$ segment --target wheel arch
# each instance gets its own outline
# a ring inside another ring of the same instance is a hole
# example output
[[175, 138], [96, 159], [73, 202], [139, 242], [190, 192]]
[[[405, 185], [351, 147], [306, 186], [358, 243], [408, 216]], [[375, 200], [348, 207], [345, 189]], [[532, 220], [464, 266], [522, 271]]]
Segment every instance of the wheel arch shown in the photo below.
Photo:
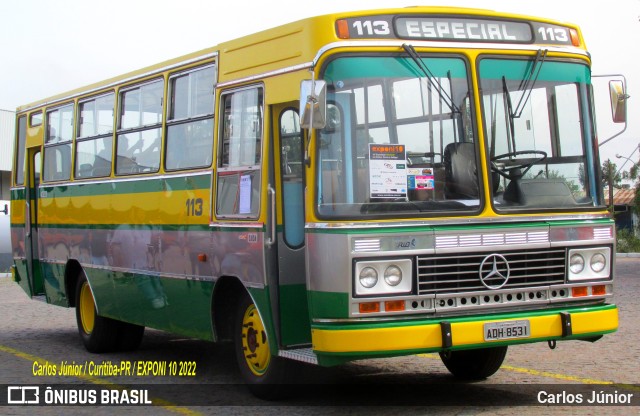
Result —
[[65, 287], [65, 294], [67, 298], [68, 305], [71, 307], [76, 307], [76, 289], [79, 273], [83, 271], [82, 267], [78, 261], [74, 259], [67, 260], [65, 267], [64, 281]]
[[222, 276], [216, 281], [213, 292], [211, 309], [213, 337], [215, 341], [228, 341], [233, 340], [235, 313], [239, 303], [243, 296], [251, 296], [249, 292], [240, 279], [234, 276]]

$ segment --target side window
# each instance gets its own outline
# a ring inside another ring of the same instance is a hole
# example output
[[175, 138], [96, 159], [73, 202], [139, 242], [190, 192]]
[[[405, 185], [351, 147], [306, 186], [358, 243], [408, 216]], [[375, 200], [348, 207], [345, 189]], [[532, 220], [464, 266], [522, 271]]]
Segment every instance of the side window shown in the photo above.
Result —
[[290, 108], [282, 112], [279, 122], [281, 149], [281, 168], [284, 214], [284, 237], [287, 244], [292, 247], [300, 247], [304, 242], [304, 203], [303, 198], [304, 194], [303, 177], [303, 142], [299, 116], [297, 110]]
[[561, 137], [559, 153], [558, 156], [582, 156], [585, 152], [583, 148], [582, 121], [580, 116], [579, 99], [579, 94], [576, 85], [573, 84], [557, 85], [554, 91], [557, 104], [557, 108], [563, 109], [557, 113], [558, 129]]
[[76, 142], [76, 149], [75, 178], [82, 178], [105, 177], [111, 174], [113, 133], [114, 93], [110, 93], [99, 97], [84, 101], [79, 104], [79, 119], [78, 136]]
[[74, 105], [70, 104], [47, 111], [45, 139], [43, 181], [57, 181], [70, 179], [71, 165], [71, 142], [73, 137]]
[[15, 175], [15, 185], [24, 185], [24, 171], [26, 148], [26, 135], [27, 121], [26, 116], [19, 116], [17, 124], [18, 128], [17, 131], [16, 146], [16, 150], [15, 154], [16, 156], [14, 173]]
[[158, 172], [160, 164], [160, 155], [162, 112], [164, 81], [160, 79], [120, 92], [119, 125], [117, 133], [117, 144], [116, 175]]
[[213, 124], [216, 70], [215, 66], [210, 66], [186, 73], [182, 73], [171, 77], [169, 82], [170, 90], [169, 112], [167, 123], [165, 168], [168, 170], [186, 169], [210, 166], [212, 161], [213, 135]]
[[263, 92], [261, 87], [252, 87], [224, 94], [221, 98], [221, 107], [222, 121], [219, 136], [220, 147], [217, 174], [217, 201], [216, 212], [218, 216], [234, 216], [250, 218], [256, 218], [259, 212], [261, 148], [263, 118]]
[[30, 115], [30, 126], [32, 127], [36, 127], [42, 125], [43, 119], [43, 114], [41, 110], [38, 111], [31, 114]]

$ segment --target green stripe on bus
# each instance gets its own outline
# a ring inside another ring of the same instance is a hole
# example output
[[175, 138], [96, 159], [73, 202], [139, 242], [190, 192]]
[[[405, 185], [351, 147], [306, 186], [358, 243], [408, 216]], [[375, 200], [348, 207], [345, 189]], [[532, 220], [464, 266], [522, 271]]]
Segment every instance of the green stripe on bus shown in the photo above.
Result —
[[181, 177], [157, 178], [146, 178], [123, 180], [120, 181], [111, 179], [105, 182], [93, 183], [84, 183], [76, 182], [72, 185], [66, 184], [61, 184], [41, 185], [39, 189], [39, 198], [46, 198], [62, 196], [69, 197], [136, 194], [160, 192], [166, 192], [202, 189], [210, 190], [211, 186], [211, 174], [207, 173], [202, 175]]
[[12, 189], [10, 192], [10, 196], [11, 200], [22, 200], [26, 199], [26, 192], [25, 188], [20, 188], [18, 189]]
[[[160, 224], [156, 223], [150, 224], [71, 224], [49, 223], [44, 224], [40, 223], [38, 224], [38, 228], [73, 230], [73, 229], [88, 230], [134, 230], [147, 229], [151, 228], [155, 230], [170, 231], [205, 231], [228, 232], [264, 232], [265, 226], [251, 227], [226, 227], [223, 225], [210, 226], [209, 224]], [[12, 224], [11, 227], [16, 228], [24, 228], [24, 224]]]
[[453, 225], [419, 225], [413, 226], [401, 225], [397, 226], [384, 224], [381, 223], [367, 228], [361, 228], [354, 226], [339, 228], [325, 227], [327, 228], [307, 228], [306, 232], [312, 234], [381, 234], [411, 232], [412, 233], [418, 232], [449, 231], [455, 232], [460, 231], [474, 231], [478, 232], [483, 230], [492, 231], [503, 229], [514, 229], [543, 227], [548, 225], [552, 227], [563, 226], [583, 226], [603, 225], [601, 226], [613, 225], [613, 221], [609, 218], [589, 220], [563, 220], [557, 221], [551, 218], [543, 218], [539, 221], [530, 221], [519, 223], [496, 223], [471, 225], [467, 224]]

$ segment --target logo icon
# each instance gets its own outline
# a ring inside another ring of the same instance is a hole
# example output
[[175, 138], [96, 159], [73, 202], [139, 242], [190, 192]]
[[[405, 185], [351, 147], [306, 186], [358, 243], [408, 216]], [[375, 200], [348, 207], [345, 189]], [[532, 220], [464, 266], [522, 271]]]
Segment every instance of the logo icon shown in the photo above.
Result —
[[479, 272], [480, 281], [486, 288], [494, 290], [499, 289], [505, 286], [510, 276], [510, 268], [505, 257], [499, 254], [491, 254], [484, 258], [480, 265]]
[[39, 404], [39, 386], [8, 386], [8, 391], [7, 404]]

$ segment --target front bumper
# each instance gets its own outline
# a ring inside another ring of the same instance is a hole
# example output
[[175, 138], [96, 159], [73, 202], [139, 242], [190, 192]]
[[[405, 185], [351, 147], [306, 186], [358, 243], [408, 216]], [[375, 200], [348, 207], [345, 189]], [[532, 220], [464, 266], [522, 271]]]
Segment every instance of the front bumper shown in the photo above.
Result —
[[[465, 349], [538, 342], [553, 340], [588, 339], [616, 331], [618, 327], [618, 310], [616, 305], [604, 305], [537, 311], [531, 311], [503, 314], [421, 320], [416, 321], [342, 322], [325, 322], [312, 324], [312, 347], [320, 362], [329, 365], [356, 359], [402, 355], [449, 350]], [[510, 339], [495, 341], [485, 341], [484, 324], [505, 321], [528, 320], [530, 324], [530, 335], [525, 338]]]

